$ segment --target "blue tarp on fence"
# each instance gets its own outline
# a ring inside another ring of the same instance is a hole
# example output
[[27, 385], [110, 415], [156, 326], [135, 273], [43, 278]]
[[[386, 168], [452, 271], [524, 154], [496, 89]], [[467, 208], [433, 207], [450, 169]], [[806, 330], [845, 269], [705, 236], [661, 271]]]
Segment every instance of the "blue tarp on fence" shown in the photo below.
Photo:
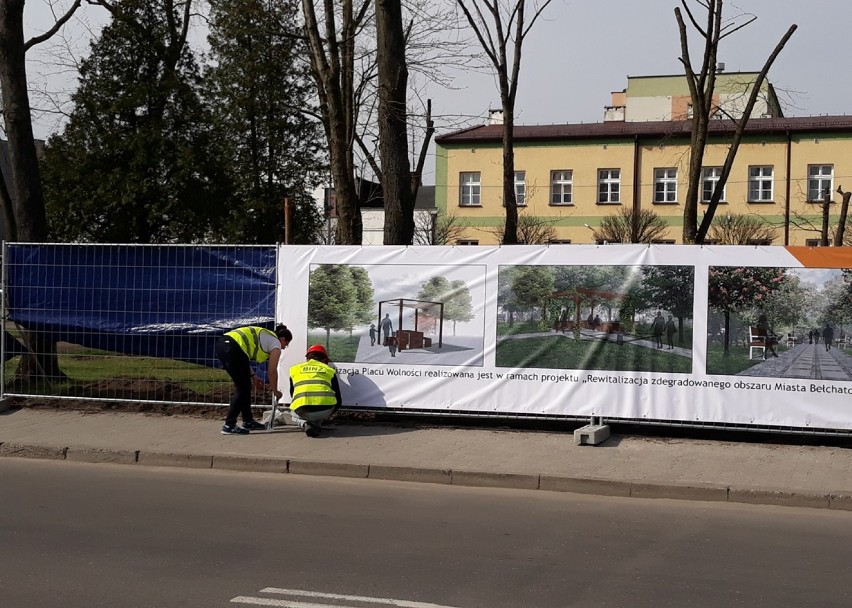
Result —
[[276, 247], [269, 246], [44, 245], [9, 244], [6, 249], [7, 285], [7, 311], [9, 319], [28, 330], [42, 333], [51, 339], [121, 353], [169, 358], [212, 366], [218, 365], [214, 353], [214, 340], [225, 331], [243, 325], [259, 325], [272, 328], [274, 322]]

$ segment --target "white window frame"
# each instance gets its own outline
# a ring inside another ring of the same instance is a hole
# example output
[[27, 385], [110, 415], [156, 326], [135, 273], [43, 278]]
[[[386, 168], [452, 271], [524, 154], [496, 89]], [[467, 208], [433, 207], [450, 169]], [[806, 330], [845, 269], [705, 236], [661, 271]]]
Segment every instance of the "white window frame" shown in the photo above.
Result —
[[653, 200], [655, 204], [673, 204], [677, 203], [677, 168], [654, 168], [654, 198]]
[[807, 200], [810, 202], [824, 202], [824, 194], [826, 187], [829, 193], [833, 193], [833, 164], [822, 164], [820, 165], [808, 165], [808, 187]]
[[520, 170], [522, 171], [515, 171], [514, 176], [514, 188], [517, 206], [526, 206], [526, 171]]
[[598, 195], [597, 200], [598, 204], [620, 204], [620, 180], [621, 169], [598, 169]]
[[459, 178], [459, 205], [465, 207], [472, 207], [481, 206], [481, 172], [461, 172]]
[[748, 203], [765, 203], [774, 201], [774, 166], [770, 165], [757, 165], [748, 167]]
[[573, 171], [567, 169], [551, 171], [551, 186], [550, 205], [573, 205]]
[[[709, 203], [720, 178], [723, 167], [702, 167], [702, 194], [701, 203]], [[726, 202], [726, 184], [723, 188], [721, 197], [719, 202]]]

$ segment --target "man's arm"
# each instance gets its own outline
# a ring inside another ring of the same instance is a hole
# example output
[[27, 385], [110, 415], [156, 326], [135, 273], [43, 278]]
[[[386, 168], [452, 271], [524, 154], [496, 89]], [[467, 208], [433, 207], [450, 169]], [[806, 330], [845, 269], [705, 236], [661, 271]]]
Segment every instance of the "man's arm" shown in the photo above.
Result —
[[268, 372], [269, 383], [276, 398], [281, 398], [283, 394], [278, 385], [278, 365], [281, 353], [281, 349], [274, 349], [269, 355], [267, 372]]
[[331, 382], [331, 386], [335, 394], [337, 402], [333, 409], [333, 413], [337, 411], [341, 407], [342, 403], [342, 395], [339, 384], [338, 378], [336, 372], [332, 377]]

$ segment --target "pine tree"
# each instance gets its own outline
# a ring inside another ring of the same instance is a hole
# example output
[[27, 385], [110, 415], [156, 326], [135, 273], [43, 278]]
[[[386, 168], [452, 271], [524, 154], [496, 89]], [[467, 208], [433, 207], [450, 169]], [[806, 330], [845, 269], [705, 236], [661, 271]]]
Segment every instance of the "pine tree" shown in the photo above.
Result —
[[307, 50], [298, 27], [299, 17], [298, 3], [293, 0], [215, 0], [211, 3], [210, 54], [211, 66], [205, 74], [207, 96], [215, 110], [217, 125], [227, 148], [236, 188], [230, 223], [230, 237], [236, 241], [271, 243], [281, 240], [284, 233], [283, 199], [288, 196], [293, 204], [292, 243], [312, 243], [323, 222], [319, 211], [309, 194], [327, 172], [321, 123], [308, 116], [317, 113], [310, 103], [315, 95], [307, 61]]
[[48, 141], [44, 167], [49, 230], [54, 239], [105, 242], [197, 242], [220, 238], [227, 216], [230, 190], [210, 115], [199, 97], [199, 70], [186, 42], [182, 16], [168, 0], [127, 0], [121, 3], [99, 38], [92, 43], [91, 54], [81, 65], [79, 87], [72, 97], [74, 107], [65, 130]]

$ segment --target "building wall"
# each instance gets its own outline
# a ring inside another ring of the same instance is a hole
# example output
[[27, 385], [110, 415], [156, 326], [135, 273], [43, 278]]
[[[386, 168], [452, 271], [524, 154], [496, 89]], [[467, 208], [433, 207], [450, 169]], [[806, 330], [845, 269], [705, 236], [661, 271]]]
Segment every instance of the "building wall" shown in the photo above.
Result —
[[[557, 239], [580, 243], [594, 242], [591, 228], [599, 226], [602, 217], [617, 212], [619, 208], [632, 208], [636, 199], [641, 209], [652, 209], [666, 220], [670, 228], [664, 239], [682, 243], [684, 201], [687, 193], [688, 139], [641, 142], [638, 151], [638, 190], [634, 196], [634, 144], [633, 140], [605, 141], [601, 140], [536, 143], [515, 142], [515, 171], [526, 171], [527, 204], [519, 213], [544, 218], [555, 227]], [[821, 222], [821, 205], [807, 202], [808, 165], [831, 165], [833, 169], [832, 192], [840, 185], [852, 190], [852, 138], [851, 134], [840, 136], [793, 136], [789, 144], [790, 172], [788, 181], [787, 167], [788, 145], [786, 137], [745, 137], [726, 185], [726, 197], [715, 214], [751, 214], [760, 216], [776, 228], [775, 245], [785, 245], [785, 227], [789, 232], [788, 245], [806, 245], [808, 239], [818, 239]], [[502, 152], [500, 144], [438, 145], [436, 199], [443, 212], [456, 216], [469, 225], [462, 239], [497, 245], [505, 217], [502, 201]], [[772, 167], [772, 200], [749, 202], [749, 168], [754, 166]], [[599, 169], [621, 169], [620, 203], [603, 205], [597, 201]], [[573, 200], [571, 205], [550, 205], [551, 171], [571, 170], [573, 174]], [[481, 176], [481, 207], [460, 206], [460, 173], [479, 171]], [[656, 169], [675, 169], [677, 194], [675, 202], [655, 202], [655, 173]], [[728, 149], [727, 143], [711, 143], [705, 153], [704, 167], [722, 167]], [[832, 205], [832, 223], [836, 225], [838, 205]], [[699, 223], [707, 206], [699, 204]], [[840, 202], [840, 195], [833, 193], [833, 200]]]

